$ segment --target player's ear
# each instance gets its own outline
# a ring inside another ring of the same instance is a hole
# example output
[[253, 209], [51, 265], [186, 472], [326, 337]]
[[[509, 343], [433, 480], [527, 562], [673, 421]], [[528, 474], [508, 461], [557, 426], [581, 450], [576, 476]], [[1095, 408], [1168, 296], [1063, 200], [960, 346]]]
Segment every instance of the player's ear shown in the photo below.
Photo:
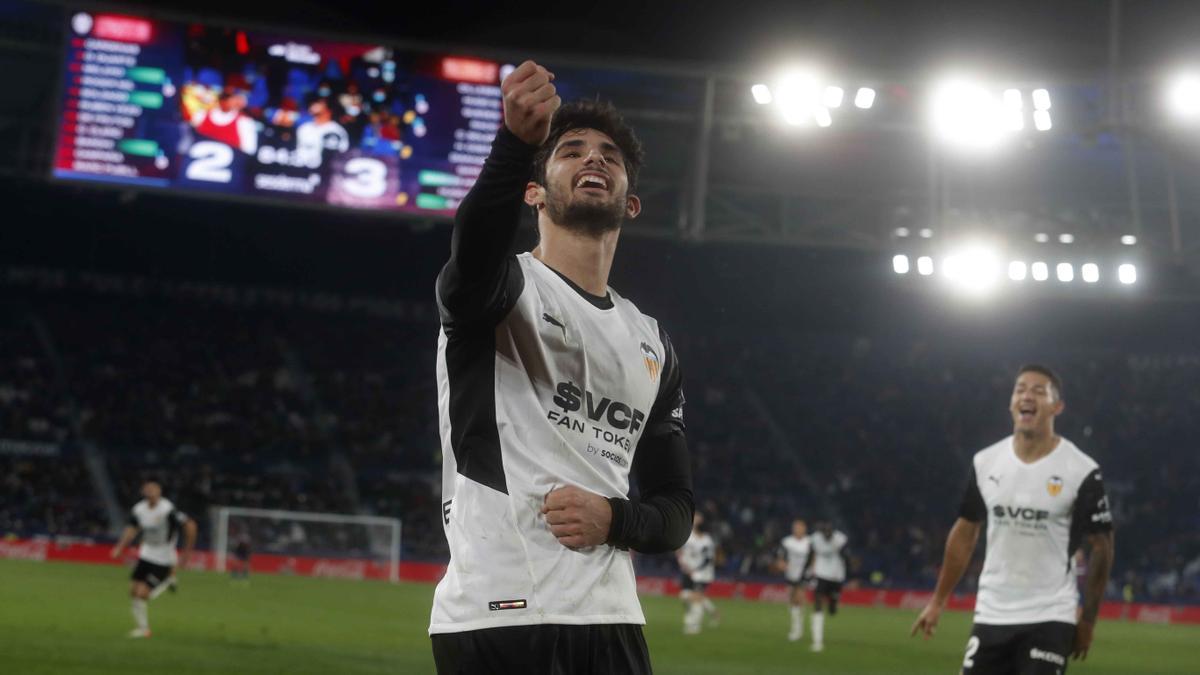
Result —
[[545, 188], [536, 182], [531, 181], [527, 183], [524, 195], [524, 202], [536, 210], [544, 209], [545, 203]]
[[1054, 408], [1054, 412], [1055, 416], [1061, 415], [1065, 409], [1065, 402], [1060, 397], [1055, 403]]
[[636, 218], [641, 212], [641, 206], [640, 199], [635, 195], [628, 195], [626, 202], [626, 217], [631, 220]]

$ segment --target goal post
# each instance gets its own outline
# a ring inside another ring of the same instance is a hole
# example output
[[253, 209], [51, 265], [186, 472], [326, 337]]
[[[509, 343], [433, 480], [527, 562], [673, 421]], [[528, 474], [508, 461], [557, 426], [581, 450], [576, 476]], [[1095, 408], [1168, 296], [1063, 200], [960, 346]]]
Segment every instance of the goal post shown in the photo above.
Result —
[[231, 530], [251, 541], [251, 549], [256, 553], [270, 553], [332, 558], [361, 558], [386, 559], [389, 582], [399, 582], [400, 567], [401, 521], [396, 518], [366, 515], [293, 511], [218, 505], [212, 507], [212, 543], [216, 571], [225, 573], [232, 540]]

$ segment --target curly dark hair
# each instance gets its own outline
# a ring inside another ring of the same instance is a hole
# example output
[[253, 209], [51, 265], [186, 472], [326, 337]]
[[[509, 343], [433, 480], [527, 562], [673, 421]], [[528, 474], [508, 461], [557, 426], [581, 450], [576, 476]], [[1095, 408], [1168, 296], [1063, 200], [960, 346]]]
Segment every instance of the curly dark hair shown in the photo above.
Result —
[[1033, 372], [1043, 375], [1049, 379], [1054, 390], [1060, 400], [1063, 399], [1063, 385], [1061, 377], [1054, 371], [1050, 368], [1044, 365], [1036, 363], [1030, 363], [1021, 366], [1017, 373], [1017, 377], [1027, 372]]
[[538, 150], [535, 156], [533, 171], [533, 181], [545, 186], [546, 167], [550, 156], [560, 139], [566, 132], [578, 129], [593, 129], [609, 136], [621, 151], [628, 180], [629, 194], [636, 194], [638, 177], [644, 158], [642, 145], [631, 127], [627, 125], [619, 112], [610, 102], [602, 101], [581, 100], [561, 106], [553, 117], [548, 138]]

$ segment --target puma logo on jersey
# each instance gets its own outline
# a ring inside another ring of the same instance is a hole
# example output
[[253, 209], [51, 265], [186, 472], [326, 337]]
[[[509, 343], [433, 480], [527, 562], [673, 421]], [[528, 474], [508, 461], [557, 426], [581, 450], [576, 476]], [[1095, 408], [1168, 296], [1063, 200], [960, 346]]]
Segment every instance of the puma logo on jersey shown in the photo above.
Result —
[[565, 332], [566, 327], [563, 323], [553, 316], [548, 313], [543, 313], [542, 318], [549, 323], [560, 328]]
[[1001, 484], [998, 477], [991, 475], [989, 475], [988, 480], [992, 481], [997, 485]]

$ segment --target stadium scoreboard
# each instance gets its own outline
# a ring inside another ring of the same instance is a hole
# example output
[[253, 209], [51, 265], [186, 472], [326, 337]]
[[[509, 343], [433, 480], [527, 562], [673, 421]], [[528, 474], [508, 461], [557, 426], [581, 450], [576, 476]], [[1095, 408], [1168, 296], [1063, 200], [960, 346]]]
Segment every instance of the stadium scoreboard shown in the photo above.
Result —
[[444, 216], [451, 214], [477, 177], [503, 116], [499, 83], [512, 66], [476, 57], [403, 50], [375, 44], [358, 44], [139, 17], [79, 11], [67, 14], [68, 30], [53, 171], [54, 178], [246, 196], [284, 198], [291, 201]]

